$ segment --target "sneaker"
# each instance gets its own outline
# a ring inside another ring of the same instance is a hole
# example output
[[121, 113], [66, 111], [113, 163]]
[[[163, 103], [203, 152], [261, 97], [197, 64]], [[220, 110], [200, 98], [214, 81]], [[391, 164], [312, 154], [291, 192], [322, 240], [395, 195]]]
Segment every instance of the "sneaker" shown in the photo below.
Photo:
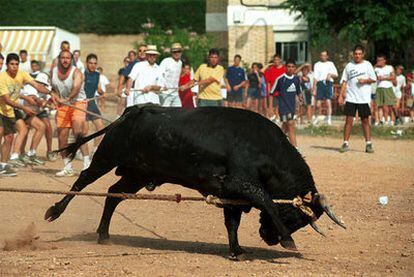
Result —
[[74, 173], [72, 169], [68, 169], [64, 168], [64, 169], [60, 171], [55, 174], [56, 177], [70, 177], [74, 176]]
[[339, 151], [341, 153], [343, 153], [349, 151], [349, 144], [345, 143], [343, 143]]
[[332, 125], [332, 120], [330, 119], [328, 119], [327, 122], [328, 125]]
[[374, 149], [373, 148], [372, 143], [368, 143], [370, 144], [366, 144], [365, 152], [368, 153], [374, 153]]
[[21, 155], [19, 159], [20, 159], [20, 161], [24, 163], [26, 165], [39, 165], [30, 159], [32, 158], [30, 158], [26, 153], [25, 155]]
[[57, 154], [55, 152], [51, 151], [49, 153], [48, 151], [46, 155], [48, 160], [48, 161], [53, 162], [57, 160], [58, 158]]
[[44, 161], [35, 155], [31, 156], [28, 156], [28, 157], [30, 160], [31, 161], [37, 164], [38, 165], [44, 165], [45, 163]]
[[8, 163], [11, 167], [18, 168], [26, 167], [26, 163], [17, 158], [18, 159], [10, 159], [8, 162]]
[[13, 177], [17, 176], [17, 172], [11, 168], [11, 166], [7, 164], [4, 168], [0, 170], [0, 176], [9, 177]]

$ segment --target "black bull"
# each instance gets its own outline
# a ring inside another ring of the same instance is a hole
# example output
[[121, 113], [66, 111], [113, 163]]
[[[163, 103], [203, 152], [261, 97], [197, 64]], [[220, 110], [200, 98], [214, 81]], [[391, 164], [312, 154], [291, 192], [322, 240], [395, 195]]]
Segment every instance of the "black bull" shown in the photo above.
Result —
[[[227, 108], [201, 108], [190, 110], [149, 106], [129, 107], [120, 118], [103, 130], [84, 138], [78, 138], [76, 142], [61, 150], [71, 159], [81, 145], [98, 136], [106, 133], [94, 156], [90, 167], [82, 172], [72, 187], [71, 191], [79, 191], [116, 167], [116, 175], [121, 176], [120, 180], [108, 189], [110, 193], [135, 193], [146, 186], [173, 183], [199, 191], [203, 196], [212, 195], [222, 198], [247, 200], [252, 204], [248, 206], [224, 206], [225, 225], [227, 229], [231, 255], [236, 257], [244, 252], [238, 242], [237, 234], [242, 212], [249, 212], [252, 206], [260, 210], [260, 235], [268, 245], [274, 245], [280, 242], [283, 247], [293, 250], [297, 249], [290, 234], [310, 223], [319, 232], [314, 222], [325, 211], [331, 219], [344, 227], [328, 206], [323, 195], [318, 194], [310, 169], [300, 154], [289, 142], [284, 134], [275, 124], [255, 113], [243, 110]], [[109, 240], [109, 226], [113, 212], [122, 199], [118, 198], [107, 198], [98, 231], [100, 244]], [[312, 219], [293, 206], [272, 203], [272, 199], [292, 199], [297, 196], [303, 197], [310, 192], [312, 200], [308, 205], [317, 217]], [[57, 219], [66, 208], [73, 196], [68, 195], [46, 211], [45, 218], [51, 221]]]

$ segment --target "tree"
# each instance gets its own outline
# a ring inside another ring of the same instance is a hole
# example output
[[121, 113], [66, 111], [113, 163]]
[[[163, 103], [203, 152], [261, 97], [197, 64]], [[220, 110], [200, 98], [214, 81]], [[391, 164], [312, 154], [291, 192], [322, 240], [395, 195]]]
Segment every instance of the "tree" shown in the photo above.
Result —
[[286, 0], [285, 5], [295, 11], [299, 11], [308, 22], [311, 35], [312, 42], [317, 45], [325, 45], [331, 41], [332, 35], [336, 35], [339, 39], [349, 43], [364, 43], [373, 46], [375, 53], [384, 53], [395, 59], [399, 59], [404, 58], [402, 51], [408, 47], [414, 31], [414, 1], [388, 0], [356, 0], [352, 1], [344, 0]]

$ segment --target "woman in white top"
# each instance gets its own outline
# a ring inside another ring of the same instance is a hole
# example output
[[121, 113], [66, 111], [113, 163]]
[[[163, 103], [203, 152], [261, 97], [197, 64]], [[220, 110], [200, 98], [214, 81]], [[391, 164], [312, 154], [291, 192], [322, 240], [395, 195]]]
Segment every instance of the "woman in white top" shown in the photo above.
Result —
[[396, 84], [394, 87], [394, 93], [396, 97], [396, 103], [395, 107], [396, 117], [396, 124], [401, 123], [402, 123], [401, 118], [400, 120], [401, 108], [402, 104], [401, 100], [403, 100], [403, 93], [405, 89], [406, 85], [406, 79], [404, 75], [402, 74], [404, 69], [402, 65], [398, 65], [395, 67], [396, 77]]

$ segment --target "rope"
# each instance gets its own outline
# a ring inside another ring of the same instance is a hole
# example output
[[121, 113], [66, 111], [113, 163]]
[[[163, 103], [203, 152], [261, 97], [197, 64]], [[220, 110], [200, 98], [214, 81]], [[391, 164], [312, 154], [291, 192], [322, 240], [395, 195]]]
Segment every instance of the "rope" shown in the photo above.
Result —
[[[179, 203], [182, 201], [195, 201], [199, 202], [204, 201], [208, 204], [214, 205], [221, 208], [224, 205], [251, 205], [249, 201], [238, 199], [223, 199], [210, 195], [205, 198], [203, 197], [197, 197], [183, 196], [180, 194], [171, 195], [151, 194], [114, 193], [83, 192], [73, 191], [62, 191], [38, 189], [28, 189], [6, 188], [0, 188], [0, 192], [28, 193], [41, 194], [47, 194], [87, 196], [107, 197], [138, 200], [148, 200], [171, 201]], [[316, 218], [312, 210], [302, 202], [308, 202], [305, 195], [303, 199], [299, 196], [298, 196], [291, 200], [285, 199], [277, 199], [271, 200], [277, 204], [289, 204], [294, 206], [313, 219]]]

